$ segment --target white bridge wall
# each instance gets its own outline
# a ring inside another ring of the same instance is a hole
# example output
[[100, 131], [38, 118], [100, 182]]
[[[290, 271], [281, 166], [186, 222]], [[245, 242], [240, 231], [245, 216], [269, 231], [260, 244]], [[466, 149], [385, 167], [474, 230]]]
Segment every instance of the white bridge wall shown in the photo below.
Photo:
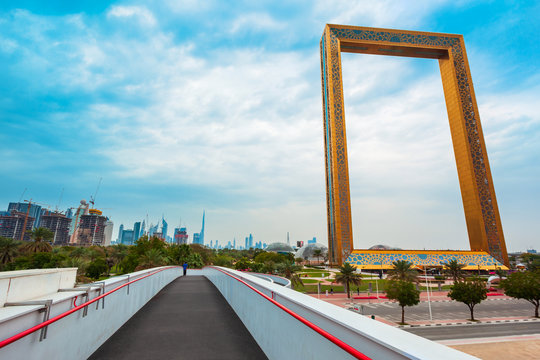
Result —
[[[41, 359], [70, 360], [87, 358], [96, 350], [128, 320], [154, 296], [164, 287], [182, 274], [181, 268], [176, 267], [167, 269], [129, 285], [129, 295], [127, 291], [127, 286], [105, 297], [105, 304], [103, 309], [101, 299], [96, 310], [96, 302], [88, 306], [88, 314], [84, 318], [82, 309], [48, 326], [47, 338], [40, 342], [40, 330], [0, 349], [0, 359], [21, 360]], [[27, 310], [20, 315], [4, 321], [0, 324], [0, 339], [6, 339], [42, 322], [43, 314], [38, 312], [38, 306], [25, 306]], [[55, 302], [51, 309], [51, 318], [73, 308], [74, 295], [60, 301]], [[129, 281], [127, 276], [119, 276], [105, 281], [105, 293]], [[160, 268], [155, 268], [129, 274], [130, 281], [141, 277]], [[98, 287], [94, 287], [90, 294], [90, 300], [98, 296]], [[77, 299], [76, 304], [80, 305], [81, 301]]]
[[[241, 279], [279, 303], [373, 359], [435, 359], [442, 360], [477, 359], [469, 355], [350, 311], [264, 280], [248, 274], [225, 268], [219, 268]], [[220, 291], [240, 318], [269, 359], [349, 359], [353, 357], [336, 345], [317, 333], [238, 281], [214, 268], [206, 268], [202, 271]]]

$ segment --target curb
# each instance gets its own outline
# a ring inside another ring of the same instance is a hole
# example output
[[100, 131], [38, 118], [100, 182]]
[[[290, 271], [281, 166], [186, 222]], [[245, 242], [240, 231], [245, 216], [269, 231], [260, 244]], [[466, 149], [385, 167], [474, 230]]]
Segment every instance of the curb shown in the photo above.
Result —
[[501, 320], [497, 320], [479, 321], [473, 322], [469, 321], [465, 322], [440, 323], [432, 324], [428, 324], [406, 325], [397, 325], [394, 327], [403, 328], [409, 328], [426, 327], [449, 326], [475, 325], [484, 324], [508, 323], [523, 322], [533, 322], [540, 321], [540, 319], [534, 318], [529, 319], [521, 319]]

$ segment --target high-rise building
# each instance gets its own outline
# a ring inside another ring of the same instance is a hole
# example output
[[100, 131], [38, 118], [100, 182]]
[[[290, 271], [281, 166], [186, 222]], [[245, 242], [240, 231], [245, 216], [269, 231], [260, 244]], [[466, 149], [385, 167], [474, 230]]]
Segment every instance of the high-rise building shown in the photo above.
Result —
[[193, 236], [193, 244], [200, 244], [200, 234], [198, 233], [194, 233]]
[[119, 228], [118, 236], [117, 238], [117, 242], [118, 244], [122, 243], [122, 235], [124, 230], [124, 226], [122, 223]]
[[104, 246], [109, 246], [111, 243], [113, 230], [114, 224], [111, 220], [107, 218], [107, 221], [105, 222], [104, 237]]
[[53, 244], [58, 245], [65, 245], [69, 244], [69, 231], [72, 220], [61, 213], [57, 212], [51, 212], [47, 211], [41, 216], [40, 227], [46, 228], [50, 230], [54, 233], [53, 240]]
[[188, 236], [187, 232], [186, 227], [181, 227], [179, 228], [175, 228], [174, 234], [174, 238], [173, 240], [175, 244], [179, 245], [188, 243]]
[[249, 248], [252, 248], [253, 246], [253, 236], [250, 232], [249, 237]]
[[199, 243], [202, 245], [204, 245], [204, 241], [205, 221], [205, 211], [203, 210], [202, 226], [201, 231], [199, 234]]
[[133, 245], [135, 240], [134, 239], [134, 230], [123, 230], [122, 234], [121, 243], [121, 244], [128, 245]]
[[139, 236], [140, 237], [146, 234], [145, 232], [146, 230], [146, 224], [144, 219], [143, 219], [141, 227], [141, 230]]
[[312, 237], [314, 238], [312, 240], [308, 240], [308, 244], [315, 244], [317, 240], [316, 241], [316, 237]]
[[[24, 236], [24, 241], [29, 241], [35, 219], [29, 216], [26, 218], [26, 213], [22, 213], [15, 210], [8, 212], [3, 212], [0, 216], [0, 236], [10, 238], [17, 240], [21, 239], [22, 232], [24, 227], [25, 229]], [[26, 226], [24, 226], [25, 220], [26, 219]]]
[[233, 249], [236, 249], [236, 240], [234, 237], [233, 242]]
[[24, 202], [16, 202], [18, 203], [11, 202], [8, 206], [8, 212], [15, 211], [25, 214], [28, 212], [28, 216], [34, 217], [33, 228], [39, 227], [42, 211], [42, 207], [36, 204], [30, 204], [30, 208], [28, 210], [29, 204]]
[[96, 209], [90, 209], [88, 215], [83, 215], [80, 217], [80, 221], [77, 232], [76, 240], [76, 244], [83, 246], [100, 245], [104, 245], [105, 239], [105, 223], [108, 219], [104, 216], [103, 216], [101, 211]]
[[154, 236], [158, 231], [159, 223], [155, 225], [150, 224], [148, 234], [149, 238], [150, 237]]
[[135, 222], [133, 227], [134, 237], [134, 242], [135, 242], [142, 236], [141, 231], [141, 222]]
[[162, 217], [162, 229], [161, 234], [162, 232], [162, 237], [165, 241], [167, 238], [168, 224], [165, 220], [163, 216]]

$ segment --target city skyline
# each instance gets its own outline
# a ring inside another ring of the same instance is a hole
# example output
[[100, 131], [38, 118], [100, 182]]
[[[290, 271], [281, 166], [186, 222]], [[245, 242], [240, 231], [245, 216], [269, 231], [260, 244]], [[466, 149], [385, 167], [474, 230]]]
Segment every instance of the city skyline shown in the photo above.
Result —
[[[540, 70], [535, 60], [540, 53], [534, 38], [539, 3], [513, 4], [481, 1], [471, 4], [447, 1], [394, 4], [390, 2], [347, 4], [297, 1], [285, 4], [151, 3], [137, 1], [77, 3], [24, 1], [0, 3], [0, 63], [3, 67], [0, 146], [5, 176], [0, 179], [2, 209], [17, 201], [26, 188], [25, 198], [65, 209], [94, 194], [99, 181], [103, 177], [94, 205], [115, 223], [114, 238], [121, 223], [130, 228], [135, 221], [167, 217], [170, 236], [180, 218], [191, 234], [199, 229], [202, 209], [207, 213], [206, 241], [244, 243], [245, 234], [252, 233], [259, 242], [284, 242], [289, 231], [292, 243], [317, 237], [319, 243], [327, 243], [323, 139], [320, 85], [319, 42], [325, 23], [332, 23], [463, 34], [467, 50], [508, 251], [523, 251], [539, 242], [533, 225], [540, 214], [540, 192], [537, 185], [540, 175], [540, 117], [534, 105], [540, 94]], [[433, 249], [468, 249], [468, 240], [437, 61], [343, 55], [354, 247], [363, 249], [379, 243], [402, 248]]]

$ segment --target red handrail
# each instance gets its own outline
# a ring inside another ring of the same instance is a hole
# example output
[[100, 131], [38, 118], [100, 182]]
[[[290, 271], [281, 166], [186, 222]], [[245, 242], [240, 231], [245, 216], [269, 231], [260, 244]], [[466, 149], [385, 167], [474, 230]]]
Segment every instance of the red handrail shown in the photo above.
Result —
[[235, 279], [248, 287], [252, 290], [284, 311], [307, 326], [344, 350], [353, 356], [358, 359], [367, 360], [373, 360], [362, 353], [316, 325], [299, 315], [284, 306], [255, 288], [243, 280], [225, 271], [215, 267], [211, 267]]
[[128, 285], [148, 277], [165, 270], [172, 268], [176, 268], [180, 269], [180, 267], [170, 266], [153, 272], [134, 280], [130, 281], [111, 290], [97, 297], [71, 309], [48, 320], [32, 327], [0, 342], [0, 349], [18, 340], [31, 334], [36, 331], [57, 321], [99, 300], [115, 292]]

